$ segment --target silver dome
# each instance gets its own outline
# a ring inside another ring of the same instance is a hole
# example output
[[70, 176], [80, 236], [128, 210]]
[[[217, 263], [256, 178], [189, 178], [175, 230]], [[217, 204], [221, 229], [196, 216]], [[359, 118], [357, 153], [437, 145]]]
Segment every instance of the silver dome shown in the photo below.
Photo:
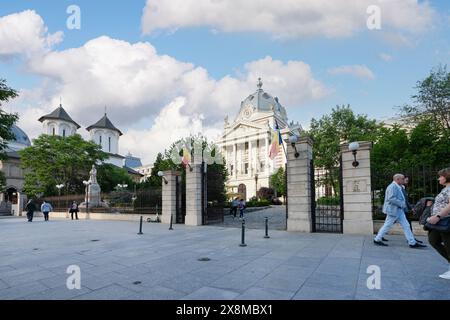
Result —
[[259, 77], [257, 86], [258, 88], [256, 92], [248, 96], [241, 104], [241, 109], [239, 115], [245, 109], [252, 108], [256, 112], [261, 111], [265, 112], [269, 111], [273, 111], [274, 113], [278, 113], [283, 119], [287, 121], [287, 114], [285, 109], [280, 103], [277, 97], [273, 97], [262, 89], [263, 83]]

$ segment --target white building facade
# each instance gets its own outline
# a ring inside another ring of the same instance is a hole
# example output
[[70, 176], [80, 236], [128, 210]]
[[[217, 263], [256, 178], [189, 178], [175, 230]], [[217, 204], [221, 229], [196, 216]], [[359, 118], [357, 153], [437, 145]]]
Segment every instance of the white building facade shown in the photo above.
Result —
[[[302, 129], [299, 124], [289, 123], [285, 109], [280, 103], [277, 97], [273, 97], [262, 89], [263, 84], [259, 78], [256, 92], [250, 95], [242, 102], [238, 115], [231, 124], [226, 117], [224, 125], [224, 134], [215, 142], [220, 148], [225, 159], [229, 175], [227, 183], [227, 190], [230, 197], [239, 195], [247, 200], [255, 196], [261, 187], [270, 187], [270, 177], [281, 167], [285, 168], [286, 158], [284, 151], [286, 147], [284, 140], [293, 134], [299, 135]], [[268, 156], [272, 142], [274, 131], [277, 126], [280, 130], [284, 146], [280, 146], [279, 153], [272, 159]]]

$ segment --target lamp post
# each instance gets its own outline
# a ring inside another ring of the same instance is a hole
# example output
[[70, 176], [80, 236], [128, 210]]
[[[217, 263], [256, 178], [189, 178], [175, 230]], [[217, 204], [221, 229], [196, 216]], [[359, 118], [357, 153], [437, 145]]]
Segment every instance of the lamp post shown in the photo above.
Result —
[[168, 184], [168, 180], [164, 177], [164, 173], [161, 171], [159, 171], [158, 174], [158, 176], [162, 178], [165, 184]]
[[358, 142], [353, 142], [349, 144], [349, 150], [353, 152], [352, 153], [354, 157], [354, 161], [352, 163], [353, 167], [355, 167], [355, 168], [359, 166], [359, 162], [356, 159], [357, 151], [359, 148], [360, 147]]
[[[56, 185], [57, 190], [58, 189], [59, 198], [58, 201], [59, 199], [58, 204], [60, 208], [61, 206], [61, 202], [60, 204], [61, 200], [60, 198], [61, 196], [61, 189], [66, 185], [62, 184], [57, 184], [59, 185]], [[66, 216], [67, 217], [68, 217], [67, 213]]]
[[256, 172], [255, 177], [255, 192], [257, 194], [255, 194], [257, 198], [258, 187], [257, 189], [258, 178], [258, 175]]
[[289, 137], [289, 141], [291, 145], [294, 149], [295, 151], [295, 155], [294, 153], [295, 158], [298, 158], [300, 154], [299, 153], [296, 148], [296, 142], [298, 142], [298, 136], [296, 135], [292, 135]]
[[85, 185], [86, 189], [86, 214], [88, 214], [89, 210], [89, 187], [91, 183], [92, 182], [88, 181], [84, 180], [83, 183]]

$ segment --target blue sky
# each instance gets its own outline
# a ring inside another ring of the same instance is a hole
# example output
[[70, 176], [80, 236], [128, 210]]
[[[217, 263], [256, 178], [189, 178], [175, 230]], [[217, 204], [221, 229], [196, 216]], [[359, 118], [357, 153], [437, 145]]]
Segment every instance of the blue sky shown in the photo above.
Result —
[[[424, 78], [435, 65], [450, 63], [450, 5], [448, 1], [430, 1], [430, 6], [438, 16], [432, 22], [432, 26], [416, 33], [408, 33], [407, 27], [400, 31], [408, 35], [411, 44], [394, 44], [385, 40], [385, 30], [370, 31], [364, 28], [344, 37], [328, 37], [315, 34], [308, 36], [297, 36], [279, 39], [268, 33], [251, 30], [225, 31], [203, 22], [193, 26], [181, 23], [175, 33], [163, 29], [144, 35], [141, 23], [146, 0], [122, 1], [56, 1], [52, 0], [24, 1], [19, 0], [0, 3], [0, 18], [9, 15], [32, 9], [42, 18], [49, 33], [64, 32], [64, 39], [50, 49], [56, 52], [62, 52], [72, 48], [79, 48], [91, 40], [104, 35], [133, 44], [137, 42], [148, 42], [154, 47], [159, 55], [167, 55], [181, 62], [186, 62], [205, 69], [209, 77], [217, 81], [227, 76], [236, 78], [246, 73], [245, 64], [262, 59], [268, 56], [285, 64], [289, 61], [301, 61], [310, 67], [313, 78], [318, 81], [327, 89], [328, 93], [316, 99], [288, 99], [291, 103], [285, 105], [290, 119], [299, 121], [306, 127], [312, 117], [317, 117], [330, 111], [333, 106], [340, 104], [350, 104], [356, 112], [380, 119], [394, 116], [394, 106], [409, 102], [409, 98], [414, 92], [413, 87], [417, 81]], [[41, 85], [48, 75], [43, 72], [31, 71], [23, 56], [17, 55], [0, 61], [0, 77], [7, 79], [9, 84], [15, 88], [33, 90]], [[66, 26], [66, 7], [76, 3], [81, 9], [81, 30], [68, 30]], [[157, 110], [134, 121], [122, 123], [125, 131], [129, 128], [139, 130], [150, 129], [154, 120], [159, 115]], [[359, 77], [352, 74], [332, 74], [329, 69], [355, 65], [367, 67], [375, 77]], [[265, 90], [284, 101], [283, 91], [276, 92], [269, 82], [263, 86]], [[232, 118], [239, 108], [238, 104], [229, 112]], [[54, 102], [56, 93], [51, 93], [48, 99]], [[390, 61], [381, 60], [380, 54], [385, 54]], [[37, 105], [38, 108], [48, 109], [52, 106]], [[15, 110], [22, 111], [21, 107], [14, 105]], [[298, 91], [304, 90], [299, 84]], [[28, 99], [27, 105], [33, 106]], [[118, 111], [114, 115], [120, 118]]]

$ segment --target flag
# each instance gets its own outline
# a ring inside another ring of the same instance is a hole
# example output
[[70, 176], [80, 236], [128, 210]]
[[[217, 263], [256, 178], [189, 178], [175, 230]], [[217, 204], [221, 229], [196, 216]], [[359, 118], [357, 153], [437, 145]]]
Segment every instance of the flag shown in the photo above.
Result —
[[274, 131], [273, 130], [273, 135], [272, 144], [270, 148], [269, 156], [272, 160], [278, 155], [280, 147], [283, 143], [280, 130], [277, 122], [275, 118], [275, 123], [276, 127]]
[[186, 166], [188, 166], [191, 160], [191, 156], [190, 151], [185, 148], [183, 148], [183, 155], [182, 160], [182, 164], [186, 169]]

